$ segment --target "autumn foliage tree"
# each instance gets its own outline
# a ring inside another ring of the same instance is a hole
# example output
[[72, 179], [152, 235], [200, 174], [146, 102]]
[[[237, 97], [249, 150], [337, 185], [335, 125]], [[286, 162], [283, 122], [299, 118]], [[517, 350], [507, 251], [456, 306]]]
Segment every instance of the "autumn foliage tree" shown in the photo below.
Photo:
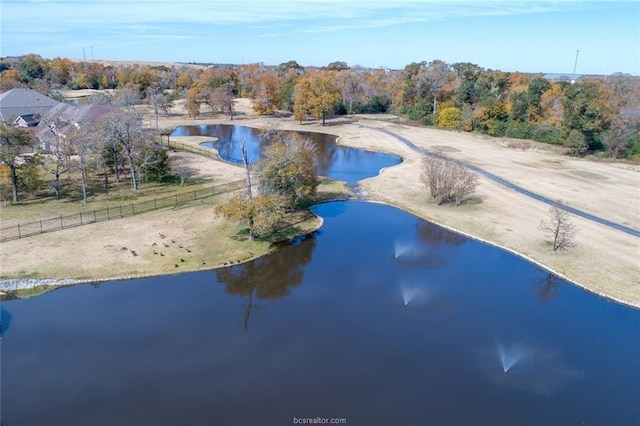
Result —
[[264, 74], [262, 76], [256, 83], [253, 88], [252, 99], [253, 97], [253, 107], [255, 112], [262, 115], [273, 115], [278, 108], [280, 108], [281, 102], [280, 83], [275, 72], [271, 71]]
[[250, 239], [266, 236], [272, 232], [287, 210], [303, 206], [315, 194], [319, 181], [313, 167], [315, 151], [310, 143], [293, 138], [283, 133], [270, 129], [265, 132], [264, 142], [266, 146], [262, 154], [262, 158], [253, 168], [259, 180], [258, 186], [259, 194], [254, 194], [252, 189], [250, 167], [244, 147], [242, 147], [243, 162], [247, 175], [245, 192], [241, 194], [236, 194], [224, 204], [216, 207], [215, 212], [230, 221], [247, 224]]
[[283, 199], [277, 195], [257, 195], [251, 198], [245, 193], [233, 195], [226, 203], [216, 206], [215, 212], [231, 222], [243, 223], [247, 225], [249, 237], [251, 240], [269, 235], [273, 230], [275, 226], [284, 214]]
[[259, 190], [266, 195], [278, 195], [282, 197], [287, 208], [303, 207], [316, 193], [319, 182], [314, 166], [315, 150], [311, 142], [277, 132], [272, 139], [266, 146], [262, 154], [262, 158], [257, 164], [256, 168], [259, 179]]
[[462, 115], [461, 111], [455, 107], [447, 107], [442, 110], [437, 116], [436, 122], [438, 127], [443, 128], [449, 128], [453, 129], [458, 127], [460, 119]]
[[185, 103], [185, 107], [189, 116], [190, 117], [195, 119], [200, 113], [200, 108], [201, 98], [200, 91], [197, 87], [192, 87], [187, 91]]
[[341, 101], [341, 94], [339, 89], [334, 82], [333, 72], [327, 71], [325, 72], [313, 72], [306, 75], [299, 80], [295, 87], [295, 94], [294, 109], [295, 117], [301, 121], [305, 120], [308, 113], [317, 119], [322, 119], [322, 124], [324, 127], [327, 114], [333, 111], [334, 107]]

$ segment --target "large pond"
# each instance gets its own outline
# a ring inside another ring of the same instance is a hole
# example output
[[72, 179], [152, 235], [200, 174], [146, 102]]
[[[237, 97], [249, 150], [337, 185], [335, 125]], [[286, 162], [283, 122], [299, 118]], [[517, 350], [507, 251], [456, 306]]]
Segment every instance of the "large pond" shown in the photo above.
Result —
[[314, 210], [326, 219], [323, 228], [312, 236], [249, 263], [218, 270], [61, 289], [30, 300], [16, 300], [3, 303], [2, 378], [2, 424], [10, 425], [172, 425], [176, 424], [259, 425], [293, 425], [293, 418], [346, 418], [349, 425], [543, 425], [631, 425], [640, 420], [640, 312], [589, 294], [506, 252], [464, 238], [389, 206], [354, 201], [318, 205]]
[[[360, 180], [377, 175], [382, 168], [399, 164], [402, 160], [398, 156], [342, 146], [336, 143], [336, 136], [313, 132], [295, 132], [304, 139], [308, 139], [313, 145], [317, 153], [316, 170], [318, 174], [347, 182], [352, 185]], [[257, 161], [261, 155], [262, 145], [259, 137], [261, 130], [244, 126], [232, 125], [201, 125], [199, 126], [184, 126], [176, 128], [170, 136], [210, 136], [218, 138], [215, 142], [203, 142], [203, 146], [216, 148], [221, 158], [227, 161], [235, 163], [242, 163], [242, 158], [240, 149], [241, 141], [245, 142], [248, 158], [252, 161]]]
[[640, 312], [590, 294], [507, 252], [459, 236], [390, 206], [353, 201], [328, 203], [313, 208], [326, 221], [319, 231], [256, 261], [217, 270], [60, 289], [32, 299], [2, 303], [1, 416], [3, 425], [286, 425], [302, 418], [343, 418], [351, 425], [623, 425], [638, 424], [640, 417]]

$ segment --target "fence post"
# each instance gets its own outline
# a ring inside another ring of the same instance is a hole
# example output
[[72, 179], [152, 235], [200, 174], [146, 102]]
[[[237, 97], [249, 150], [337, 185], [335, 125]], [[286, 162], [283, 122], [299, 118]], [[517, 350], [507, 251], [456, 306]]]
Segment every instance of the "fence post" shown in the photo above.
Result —
[[98, 223], [97, 222], [96, 210], [95, 209], [93, 210], [94, 216], [94, 222]]
[[40, 219], [40, 233], [43, 233], [42, 219], [41, 221]]
[[157, 210], [157, 199], [154, 198], [154, 210]]
[[134, 203], [131, 203], [132, 211], [132, 215], [134, 215], [135, 214], [134, 209]]
[[60, 214], [60, 219], [61, 229], [64, 229], [62, 217]]
[[110, 218], [109, 207], [107, 207], [107, 219], [109, 222]]
[[18, 231], [18, 237], [20, 240], [21, 236], [20, 225], [18, 223], [17, 227]]
[[82, 212], [79, 213], [80, 220], [80, 224], [81, 226], [83, 225], [82, 216]]
[[122, 205], [119, 205], [121, 219], [123, 217], [122, 210]]
[[176, 193], [175, 195], [175, 207], [177, 207], [178, 203], [178, 197]]

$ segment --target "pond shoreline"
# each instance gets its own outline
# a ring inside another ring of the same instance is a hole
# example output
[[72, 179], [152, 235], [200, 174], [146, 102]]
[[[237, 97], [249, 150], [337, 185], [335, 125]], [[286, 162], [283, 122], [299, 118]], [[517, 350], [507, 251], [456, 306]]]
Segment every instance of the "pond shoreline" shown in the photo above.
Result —
[[[577, 219], [580, 230], [577, 247], [558, 254], [552, 253], [542, 242], [537, 227], [539, 220], [546, 212], [547, 207], [519, 202], [517, 196], [504, 189], [498, 190], [489, 183], [482, 183], [480, 189], [489, 196], [480, 206], [455, 210], [430, 206], [415, 198], [422, 191], [414, 185], [419, 157], [389, 139], [375, 136], [365, 128], [359, 128], [355, 125], [322, 127], [317, 124], [300, 124], [283, 118], [279, 123], [280, 130], [307, 131], [326, 133], [337, 136], [337, 144], [398, 155], [404, 160], [398, 165], [381, 170], [378, 176], [360, 182], [366, 201], [385, 203], [424, 219], [464, 236], [504, 250], [544, 269], [582, 289], [607, 299], [636, 309], [640, 308], [637, 279], [631, 277], [638, 268], [637, 261], [622, 259], [622, 270], [617, 258], [612, 257], [616, 250], [628, 257], [638, 241], [631, 236], [618, 236], [615, 230], [602, 230], [596, 225]], [[264, 127], [265, 123], [260, 117], [232, 121], [217, 119], [200, 121], [215, 124], [233, 124], [256, 128]], [[11, 286], [33, 287], [38, 285], [56, 287], [56, 280], [45, 280], [41, 285], [37, 279], [11, 279]], [[456, 146], [455, 141], [443, 138], [456, 138], [460, 135], [440, 131], [436, 143]], [[80, 280], [76, 283], [86, 283], [144, 277], [134, 275], [130, 276]], [[408, 135], [419, 140], [423, 132], [438, 132], [430, 129], [407, 129]], [[185, 120], [174, 125], [193, 125], [193, 121]], [[223, 266], [219, 264], [206, 269], [213, 269]], [[160, 271], [156, 275], [165, 275], [167, 271]], [[597, 165], [593, 167], [613, 167], [608, 165]], [[1, 281], [0, 291], [6, 291]], [[387, 124], [378, 122], [381, 127]], [[186, 267], [180, 272], [189, 271]], [[462, 135], [466, 139], [472, 136]]]
[[[0, 297], [23, 290], [33, 289], [39, 287], [48, 287], [52, 290], [80, 284], [91, 284], [115, 281], [124, 281], [166, 275], [162, 273], [154, 274], [150, 274], [104, 277], [95, 279], [52, 279], [20, 278], [8, 279], [0, 281]], [[439, 222], [432, 219], [423, 219], [471, 240], [483, 243], [514, 255], [588, 292], [608, 300], [636, 309], [640, 309], [639, 305], [627, 301], [623, 299], [619, 299], [605, 293], [596, 291], [561, 273], [533, 258], [508, 247]], [[368, 195], [363, 198], [359, 198], [360, 201], [386, 205], [402, 210], [417, 217], [421, 216], [401, 206], [372, 198]], [[272, 247], [311, 235], [322, 227], [324, 219], [307, 210], [320, 219], [319, 226], [315, 229], [288, 239], [272, 243]], [[214, 270], [225, 267], [223, 264], [212, 268], [185, 270], [180, 273], [187, 273], [208, 270]], [[336, 199], [324, 201], [314, 204], [310, 207], [326, 203], [344, 201], [349, 201], [349, 199]], [[245, 259], [240, 263], [245, 263], [268, 254], [268, 252], [262, 255]]]

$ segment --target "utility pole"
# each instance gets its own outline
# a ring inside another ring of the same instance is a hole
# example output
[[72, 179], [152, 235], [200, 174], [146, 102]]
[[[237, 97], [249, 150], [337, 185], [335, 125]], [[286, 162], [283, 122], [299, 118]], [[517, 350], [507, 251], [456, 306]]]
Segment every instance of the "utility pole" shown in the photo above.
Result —
[[577, 49], [576, 54], [575, 60], [573, 73], [574, 75], [576, 74], [578, 58], [579, 50], [578, 51]]
[[85, 48], [83, 45], [82, 49], [83, 53], [83, 67], [86, 68], [86, 55]]

